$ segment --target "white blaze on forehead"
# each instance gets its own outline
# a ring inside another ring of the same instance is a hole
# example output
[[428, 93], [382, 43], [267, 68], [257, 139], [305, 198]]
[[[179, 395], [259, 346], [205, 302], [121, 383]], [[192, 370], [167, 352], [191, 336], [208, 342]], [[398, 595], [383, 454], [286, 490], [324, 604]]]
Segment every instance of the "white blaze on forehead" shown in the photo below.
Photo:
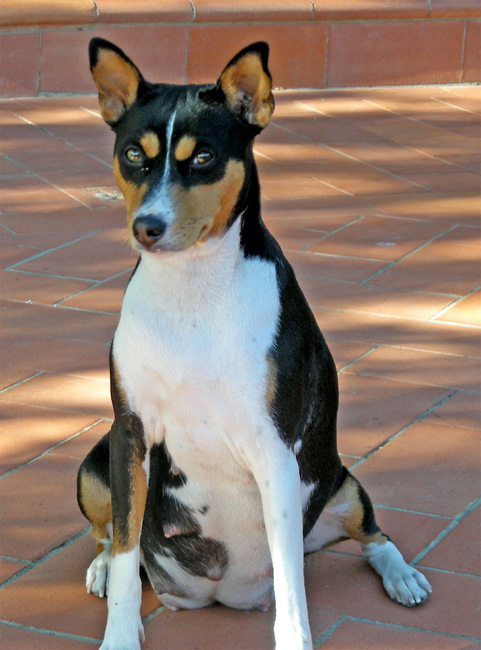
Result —
[[170, 172], [170, 154], [172, 146], [172, 140], [176, 110], [171, 115], [167, 123], [166, 130], [165, 163], [163, 174], [158, 184], [154, 187], [149, 197], [145, 203], [141, 205], [135, 216], [140, 217], [152, 214], [163, 218], [168, 225], [174, 217], [174, 212], [171, 197], [168, 188], [168, 180]]

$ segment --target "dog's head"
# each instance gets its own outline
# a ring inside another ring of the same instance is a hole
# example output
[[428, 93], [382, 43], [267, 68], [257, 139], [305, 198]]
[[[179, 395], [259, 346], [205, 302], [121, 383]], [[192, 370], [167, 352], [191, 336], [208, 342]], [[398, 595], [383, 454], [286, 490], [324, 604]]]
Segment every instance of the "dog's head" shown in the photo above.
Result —
[[216, 84], [206, 85], [187, 85], [153, 84], [146, 81], [136, 66], [118, 47], [102, 39], [93, 38], [89, 50], [91, 71], [98, 90], [101, 115], [115, 132], [114, 173], [127, 205], [129, 235], [133, 247], [139, 251], [178, 251], [222, 235], [239, 213], [241, 197], [245, 194], [249, 169], [252, 162], [251, 147], [254, 136], [267, 125], [274, 108], [274, 102], [271, 91], [271, 77], [267, 68], [268, 46], [261, 42], [252, 44], [238, 53], [223, 70]]

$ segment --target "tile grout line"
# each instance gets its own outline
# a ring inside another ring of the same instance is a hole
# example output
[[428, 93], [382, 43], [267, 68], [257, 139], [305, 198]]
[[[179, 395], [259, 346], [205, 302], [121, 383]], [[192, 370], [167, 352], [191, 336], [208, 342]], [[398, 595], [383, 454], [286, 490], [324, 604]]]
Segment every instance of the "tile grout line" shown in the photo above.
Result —
[[481, 580], [481, 576], [464, 572], [450, 570], [434, 567], [427, 566], [417, 564], [417, 568], [451, 575], [455, 575], [463, 577], [467, 577], [479, 580]]
[[30, 564], [29, 566], [25, 567], [0, 584], [0, 590], [7, 587], [21, 577], [52, 557], [65, 548], [69, 547], [73, 543], [80, 539], [91, 531], [91, 526], [88, 526], [55, 548], [50, 550], [43, 556]]
[[28, 625], [19, 624], [11, 621], [4, 620], [0, 620], [0, 626], [10, 627], [16, 629], [51, 636], [92, 644], [99, 645], [101, 644], [101, 640], [68, 633], [64, 633], [53, 630], [49, 630]]
[[[68, 280], [91, 283], [97, 282], [92, 278], [84, 278], [72, 276], [66, 276], [57, 274], [40, 272], [41, 271], [31, 271], [23, 269], [17, 268], [13, 269], [9, 268], [5, 268], [1, 270], [12, 272], [10, 271], [14, 271], [17, 273], [21, 273], [27, 275], [33, 275], [39, 277], [51, 278], [63, 280]], [[38, 304], [43, 304], [42, 302]]]
[[[414, 187], [417, 187], [423, 190], [426, 195], [434, 192], [428, 189], [423, 186], [416, 183], [376, 165], [360, 159], [332, 146], [312, 139], [288, 128], [275, 124], [280, 128], [292, 134], [302, 138], [321, 148], [323, 148], [336, 153], [336, 154], [382, 173], [390, 177], [403, 182]], [[327, 118], [336, 120], [339, 118], [333, 118], [329, 115], [302, 102], [295, 102], [299, 105], [312, 112], [317, 113]], [[413, 149], [399, 143], [394, 143], [398, 146], [411, 150]], [[331, 186], [339, 191], [343, 191], [335, 186]], [[347, 121], [348, 125], [353, 123]]]
[[397, 260], [388, 264], [388, 265], [367, 278], [366, 278], [359, 283], [362, 286], [366, 284], [378, 276], [391, 268], [395, 265], [401, 262], [410, 257], [424, 248], [438, 239], [448, 234], [458, 227], [458, 224], [452, 226], [446, 231], [433, 237], [414, 249]]
[[398, 629], [424, 633], [432, 635], [463, 640], [463, 641], [476, 642], [480, 641], [481, 639], [473, 637], [464, 636], [451, 633], [441, 632], [424, 628], [409, 626], [387, 622], [385, 622], [347, 615], [346, 618], [350, 621], [371, 624], [383, 627], [390, 627]]
[[343, 366], [337, 370], [337, 374], [341, 373], [345, 370], [359, 361], [363, 359], [379, 348], [380, 346], [376, 344], [371, 348], [354, 359]]
[[434, 518], [444, 519], [450, 521], [452, 520], [452, 517], [426, 512], [403, 508], [392, 506], [385, 505], [381, 504], [373, 504], [373, 507], [376, 508], [386, 510], [391, 510], [397, 512], [412, 514]]
[[[57, 301], [52, 305], [56, 307], [60, 306], [66, 301], [84, 293], [90, 290], [98, 287], [126, 273], [131, 272], [135, 269], [135, 265], [101, 280], [95, 281], [88, 287], [81, 289], [76, 292]], [[67, 307], [72, 308], [72, 307], [67, 305]]]
[[[41, 303], [32, 301], [31, 300], [25, 301], [10, 298], [5, 301], [18, 304], [27, 304], [40, 307], [56, 309], [60, 311], [73, 311], [89, 313], [93, 313], [110, 316], [119, 316], [119, 312], [107, 312], [99, 310], [76, 307], [65, 305], [61, 305]], [[64, 340], [74, 341], [75, 339], [69, 338]]]
[[454, 394], [458, 392], [457, 390], [453, 390], [421, 414], [406, 425], [383, 441], [357, 461], [350, 466], [350, 471], [356, 468], [370, 458], [375, 453], [401, 435], [405, 431], [416, 423], [421, 421], [428, 415], [451, 398]]
[[481, 504], [481, 496], [480, 496], [469, 504], [462, 512], [458, 513], [446, 527], [418, 554], [413, 558], [409, 564], [414, 565], [418, 563], [422, 559], [452, 530], [471, 512], [478, 506]]
[[322, 633], [313, 641], [313, 648], [316, 650], [333, 634], [344, 621], [348, 620], [349, 617], [342, 614], [338, 621], [337, 621], [329, 627]]
[[53, 188], [67, 197], [79, 205], [76, 208], [82, 207], [87, 209], [92, 210], [93, 208], [82, 201], [71, 196], [68, 192], [36, 173], [30, 170], [24, 165], [20, 162], [16, 161], [9, 156], [3, 154], [5, 158], [11, 163], [17, 166], [29, 175], [39, 180], [49, 186]]
[[4, 268], [7, 271], [15, 269], [19, 265], [30, 262], [43, 256], [50, 253], [55, 252], [85, 239], [91, 236], [98, 234], [102, 229], [96, 229], [98, 230], [91, 231], [74, 239], [59, 245], [47, 250], [42, 251], [24, 259], [14, 263]]
[[48, 128], [39, 124], [32, 122], [23, 116], [17, 113], [13, 110], [10, 111], [19, 119], [36, 129], [38, 129], [47, 135], [67, 146], [84, 155], [95, 160], [105, 166], [112, 171], [113, 165], [106, 162], [85, 150], [80, 148], [68, 141], [56, 135], [52, 132], [48, 130]]
[[[332, 235], [336, 234], [341, 231], [350, 226], [364, 219], [366, 215], [360, 215], [347, 223], [329, 232], [326, 232], [323, 237], [322, 237], [313, 244], [308, 244], [305, 246], [300, 248], [298, 252], [302, 252], [310, 246], [315, 244], [326, 239]], [[317, 231], [310, 229], [305, 229], [314, 232], [325, 232], [323, 231]], [[363, 257], [359, 259], [364, 259]]]
[[35, 378], [45, 373], [46, 372], [42, 370], [37, 372], [30, 376], [16, 382], [8, 386], [7, 386], [0, 390], [0, 394], [2, 394], [6, 392], [11, 389], [15, 388], [29, 381], [30, 380]]
[[33, 463], [64, 444], [72, 440], [82, 434], [88, 431], [102, 422], [107, 420], [103, 418], [100, 419], [76, 432], [70, 436], [45, 450], [36, 456], [4, 473], [5, 474], [0, 475], [0, 480]]
[[460, 296], [451, 303], [429, 318], [427, 322], [433, 322], [444, 314], [464, 299], [468, 297], [480, 289], [481, 285], [479, 285], [462, 296]]

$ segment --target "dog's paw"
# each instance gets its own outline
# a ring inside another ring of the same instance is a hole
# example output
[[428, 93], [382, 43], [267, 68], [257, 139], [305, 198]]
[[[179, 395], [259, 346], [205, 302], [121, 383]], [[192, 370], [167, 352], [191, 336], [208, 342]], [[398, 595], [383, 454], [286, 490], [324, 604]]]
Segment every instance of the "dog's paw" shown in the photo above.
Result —
[[383, 578], [383, 584], [386, 591], [391, 599], [407, 607], [414, 607], [423, 603], [428, 597], [432, 590], [431, 586], [423, 574], [406, 564], [401, 570], [386, 574]]
[[107, 594], [107, 587], [111, 558], [111, 551], [110, 547], [107, 547], [95, 558], [87, 570], [86, 579], [86, 587], [87, 593], [92, 593], [102, 598]]
[[371, 543], [363, 546], [363, 555], [382, 578], [384, 587], [391, 599], [407, 607], [413, 607], [423, 603], [432, 591], [431, 586], [424, 575], [406, 563], [398, 549], [390, 540], [383, 544]]

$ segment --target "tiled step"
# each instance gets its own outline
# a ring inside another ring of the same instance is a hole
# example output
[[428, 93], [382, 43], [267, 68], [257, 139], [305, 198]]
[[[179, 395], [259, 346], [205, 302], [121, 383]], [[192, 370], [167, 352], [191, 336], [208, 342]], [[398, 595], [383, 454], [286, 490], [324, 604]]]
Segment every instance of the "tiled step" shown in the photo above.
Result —
[[271, 68], [276, 86], [287, 88], [329, 88], [474, 82], [481, 81], [480, 45], [481, 41], [481, 5], [479, 0], [338, 0], [238, 0], [234, 2], [223, 0], [95, 0], [9, 0], [2, 8], [0, 19], [1, 62], [0, 96], [33, 96], [46, 93], [82, 93], [95, 91], [88, 70], [86, 47], [91, 36], [101, 36], [116, 42], [131, 55], [148, 79], [178, 83], [211, 81], [218, 75], [220, 66], [245, 45], [256, 40], [267, 40], [271, 47]]

